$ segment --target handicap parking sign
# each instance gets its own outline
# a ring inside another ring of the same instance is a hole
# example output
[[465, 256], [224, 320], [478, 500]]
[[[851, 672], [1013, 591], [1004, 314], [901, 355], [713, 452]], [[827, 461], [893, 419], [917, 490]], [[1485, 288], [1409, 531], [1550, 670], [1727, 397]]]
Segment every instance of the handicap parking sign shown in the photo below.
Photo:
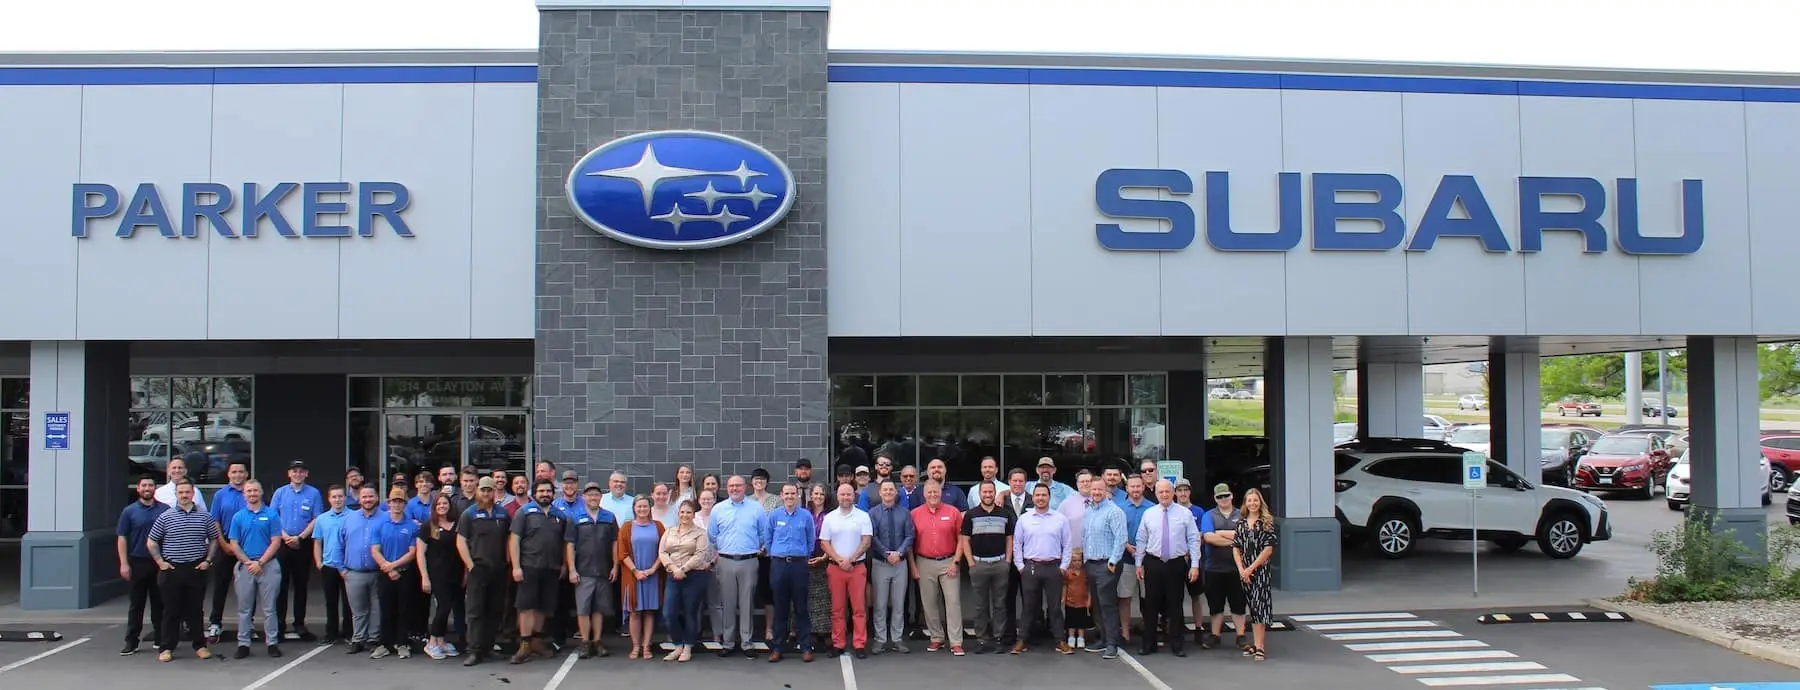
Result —
[[1470, 451], [1463, 453], [1463, 484], [1466, 489], [1479, 490], [1486, 486], [1486, 457], [1484, 453]]

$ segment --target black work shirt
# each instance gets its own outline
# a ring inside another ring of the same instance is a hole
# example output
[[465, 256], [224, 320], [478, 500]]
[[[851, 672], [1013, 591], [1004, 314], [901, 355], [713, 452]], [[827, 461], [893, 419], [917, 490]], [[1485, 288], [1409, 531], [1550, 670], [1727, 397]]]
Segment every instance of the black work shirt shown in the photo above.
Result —
[[997, 504], [991, 512], [978, 504], [963, 514], [962, 535], [969, 538], [971, 556], [978, 558], [989, 558], [1007, 556], [1006, 547], [1007, 537], [1012, 534], [1017, 520], [1010, 507]]
[[506, 568], [508, 560], [509, 519], [505, 510], [496, 505], [485, 510], [473, 505], [458, 518], [456, 531], [467, 541], [471, 560], [476, 567], [495, 568]]
[[560, 569], [563, 561], [564, 531], [566, 520], [561, 512], [532, 502], [520, 508], [514, 515], [510, 532], [519, 538], [519, 567], [539, 569]]
[[612, 513], [602, 508], [594, 515], [582, 508], [566, 523], [564, 539], [574, 545], [576, 573], [584, 577], [607, 577], [614, 565], [614, 550], [619, 532], [618, 522]]

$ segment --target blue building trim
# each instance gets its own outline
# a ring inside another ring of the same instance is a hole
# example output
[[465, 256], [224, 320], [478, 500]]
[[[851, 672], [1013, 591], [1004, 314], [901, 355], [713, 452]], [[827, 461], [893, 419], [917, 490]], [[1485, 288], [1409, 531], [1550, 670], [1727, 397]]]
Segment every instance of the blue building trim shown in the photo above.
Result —
[[0, 86], [140, 85], [282, 84], [421, 84], [444, 83], [537, 83], [536, 65], [379, 65], [375, 66], [260, 66], [238, 67], [0, 67]]
[[1800, 102], [1800, 88], [1716, 86], [1704, 85], [1497, 79], [1424, 76], [1381, 76], [1149, 69], [1107, 69], [971, 66], [842, 64], [829, 66], [829, 81], [836, 83], [1020, 84], [1083, 86], [1134, 86], [1312, 90], [1367, 92], [1502, 95], [1713, 101]]

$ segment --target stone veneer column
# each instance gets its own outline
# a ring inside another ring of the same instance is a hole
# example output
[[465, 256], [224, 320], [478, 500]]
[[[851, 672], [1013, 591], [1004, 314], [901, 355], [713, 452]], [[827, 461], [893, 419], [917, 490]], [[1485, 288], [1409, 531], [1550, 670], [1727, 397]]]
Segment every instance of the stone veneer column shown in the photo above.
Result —
[[[761, 465], [780, 480], [799, 456], [823, 462], [828, 451], [825, 208], [827, 0], [667, 0], [540, 0], [537, 271], [534, 422], [536, 455], [600, 481], [613, 469], [627, 473], [633, 492], [648, 491], [651, 477], [667, 479], [677, 464], [692, 464], [698, 472], [746, 473]], [[794, 174], [799, 199], [782, 224], [753, 239], [719, 249], [682, 252], [643, 249], [605, 238], [577, 220], [563, 194], [565, 177], [582, 154], [622, 135], [668, 129], [712, 130], [751, 140], [784, 159]]]

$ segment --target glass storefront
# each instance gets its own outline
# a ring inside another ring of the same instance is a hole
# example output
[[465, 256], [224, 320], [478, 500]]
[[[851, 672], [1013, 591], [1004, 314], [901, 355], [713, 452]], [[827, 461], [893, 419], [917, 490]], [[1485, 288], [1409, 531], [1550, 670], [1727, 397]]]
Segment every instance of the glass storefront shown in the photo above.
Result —
[[528, 376], [498, 376], [490, 377], [350, 377], [349, 464], [371, 479], [379, 477], [382, 485], [390, 484], [389, 478], [448, 465], [472, 465], [484, 471], [503, 469], [513, 473], [523, 472], [530, 454], [530, 401]]
[[249, 376], [135, 377], [130, 378], [132, 397], [129, 425], [128, 459], [133, 477], [148, 475], [165, 482], [169, 459], [197, 453], [203, 458], [188, 461], [188, 477], [203, 487], [224, 485], [228, 464], [236, 459], [254, 463], [254, 378]]
[[0, 378], [0, 539], [18, 539], [28, 528], [27, 519], [29, 447], [29, 378], [25, 377]]
[[937, 457], [946, 461], [949, 478], [960, 482], [979, 478], [979, 460], [990, 455], [1000, 459], [1004, 473], [1014, 467], [1032, 468], [1039, 457], [1049, 456], [1057, 460], [1060, 478], [1069, 479], [1080, 468], [1095, 468], [1104, 460], [1166, 459], [1167, 376], [1163, 373], [846, 375], [831, 377], [831, 415], [835, 454], [854, 443], [872, 455], [885, 449], [901, 464], [921, 464]]

